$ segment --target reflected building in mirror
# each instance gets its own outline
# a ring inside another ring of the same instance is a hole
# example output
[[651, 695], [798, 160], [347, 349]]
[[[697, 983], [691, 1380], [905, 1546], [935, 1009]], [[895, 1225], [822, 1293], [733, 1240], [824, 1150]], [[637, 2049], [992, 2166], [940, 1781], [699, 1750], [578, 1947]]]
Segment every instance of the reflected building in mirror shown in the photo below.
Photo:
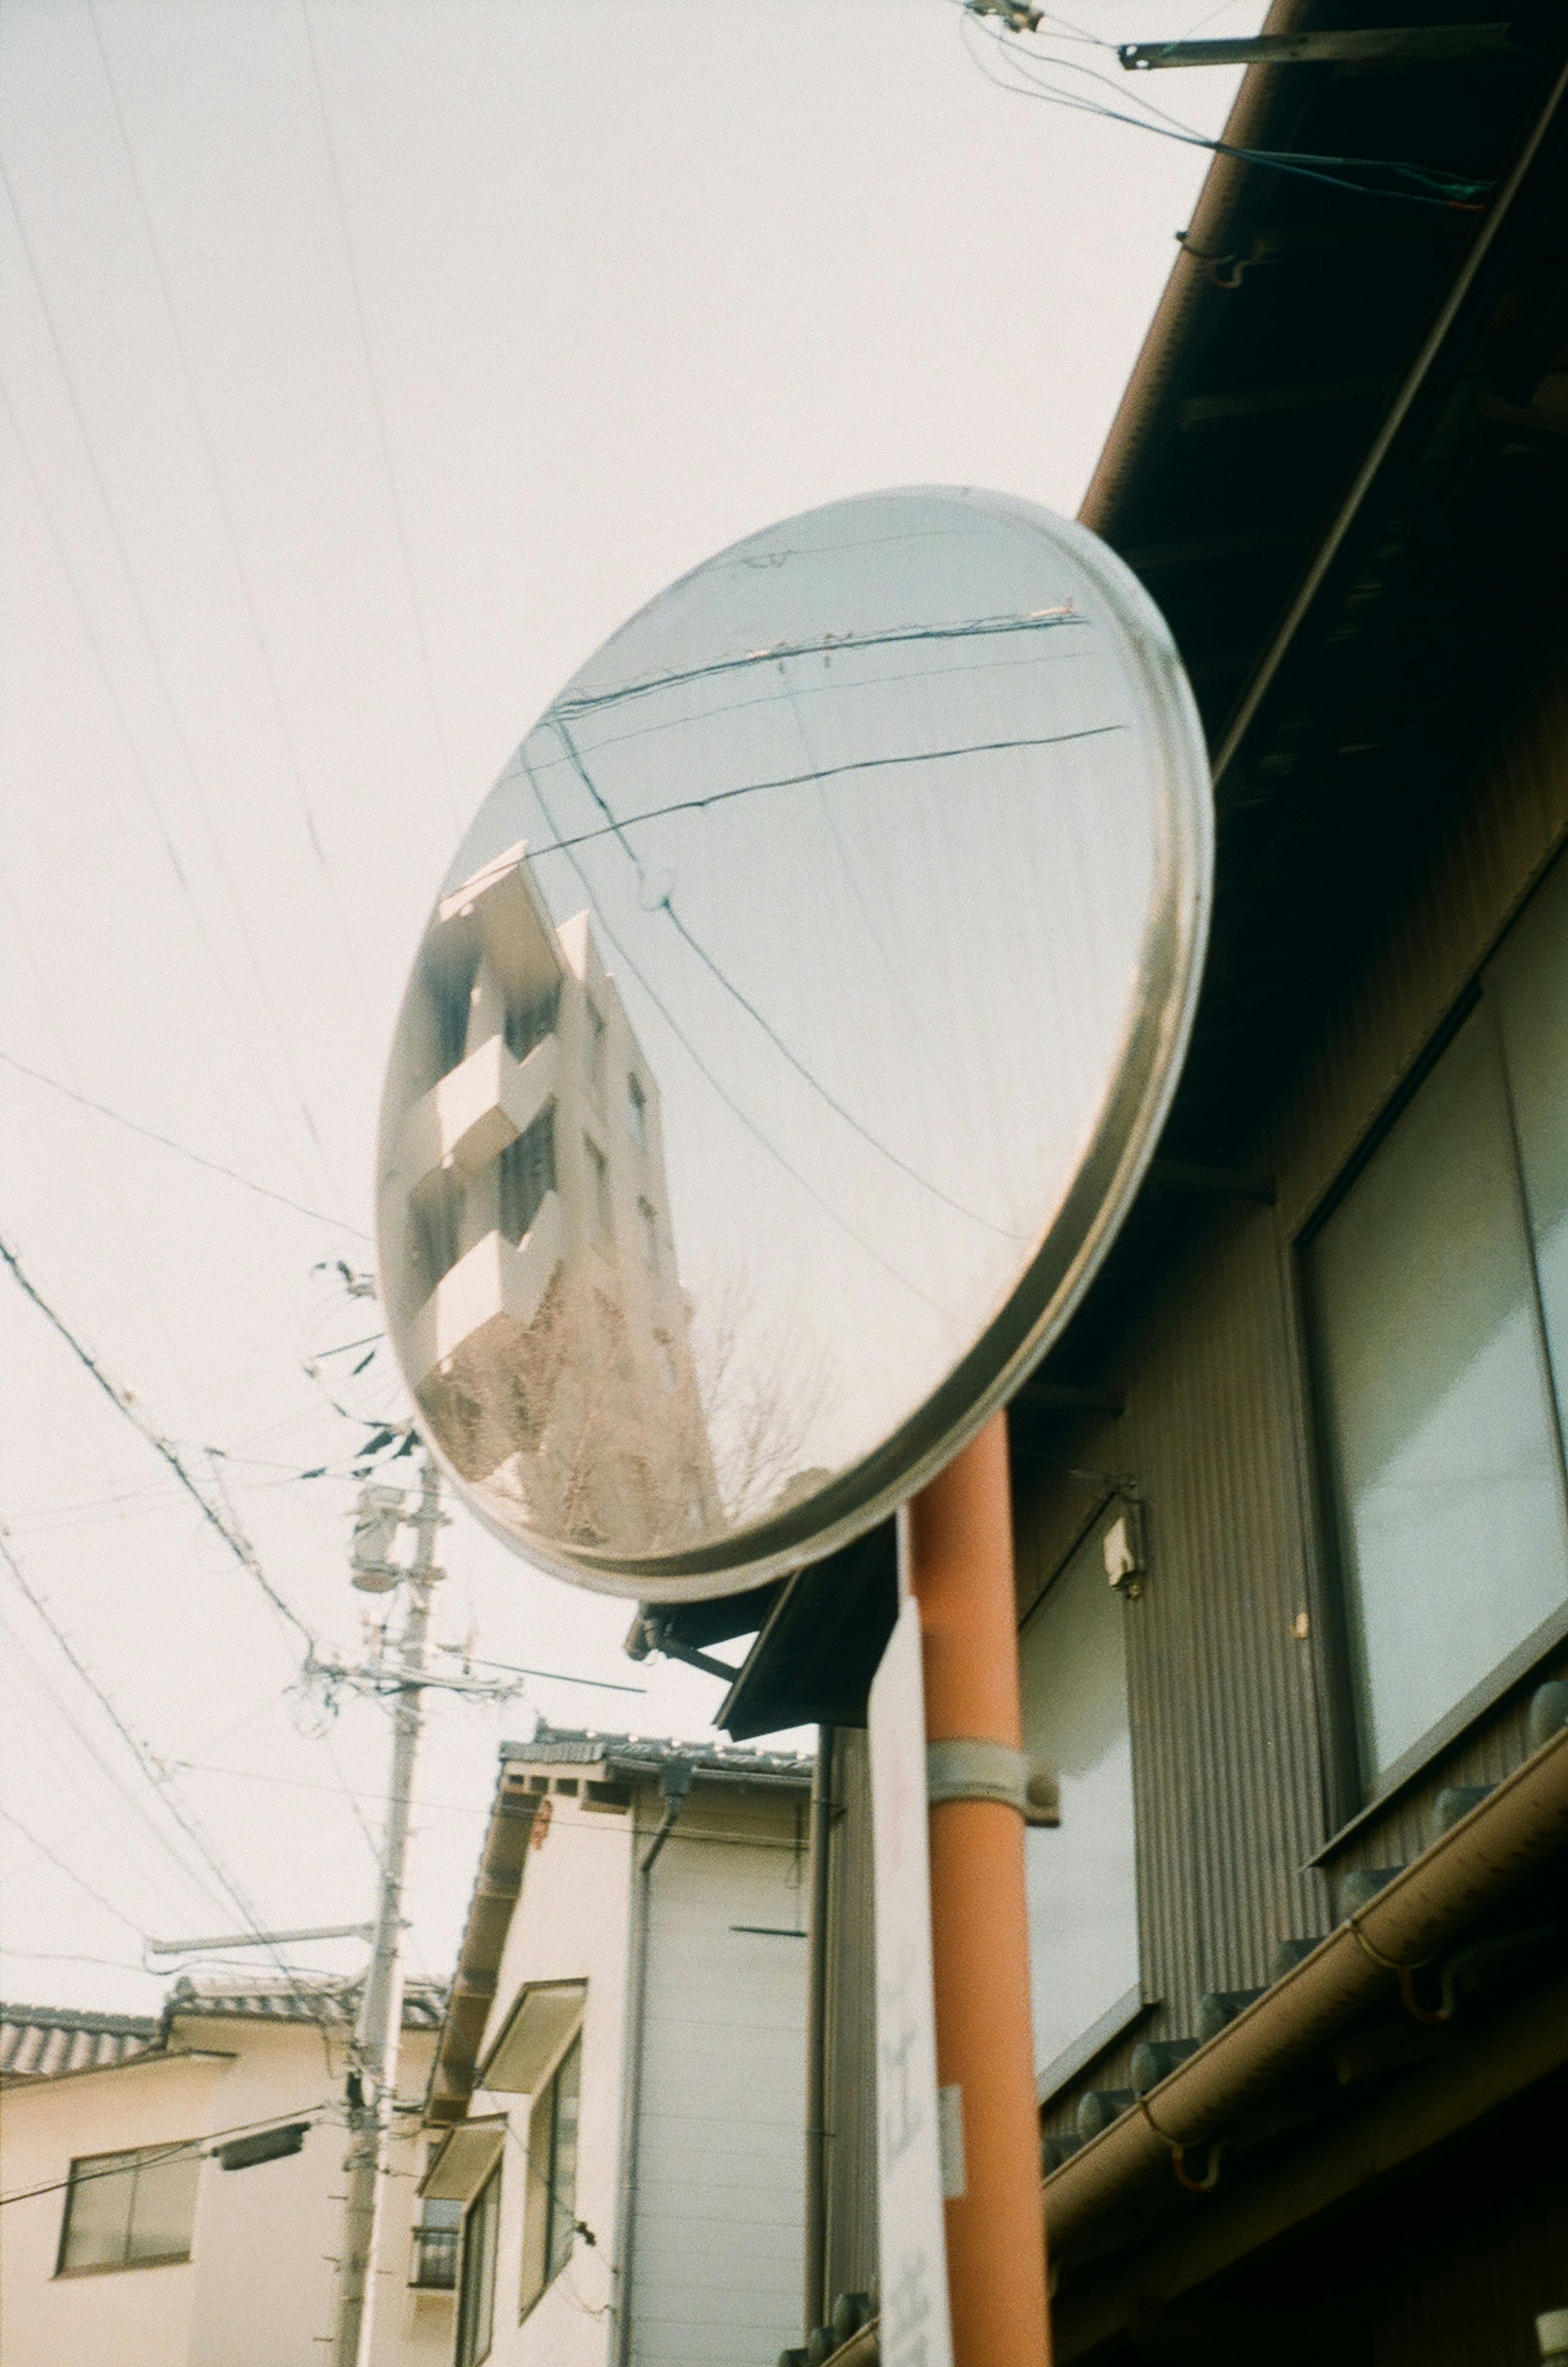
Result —
[[500, 1523], [626, 1551], [677, 1546], [718, 1525], [716, 1483], [691, 1354], [689, 1311], [676, 1273], [658, 1089], [583, 912], [557, 928], [537, 891], [521, 844], [487, 865], [438, 903], [405, 1002], [389, 1079], [379, 1185], [385, 1308], [410, 1382], [442, 1452]]

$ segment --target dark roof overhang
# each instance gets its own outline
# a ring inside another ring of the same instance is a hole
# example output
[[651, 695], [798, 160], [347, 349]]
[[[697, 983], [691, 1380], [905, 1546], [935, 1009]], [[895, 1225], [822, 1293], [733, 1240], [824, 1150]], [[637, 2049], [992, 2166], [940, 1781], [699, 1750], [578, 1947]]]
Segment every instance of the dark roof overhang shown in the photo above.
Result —
[[[1490, 184], [1479, 211], [1375, 198], [1226, 154], [1212, 166], [1081, 512], [1139, 574], [1168, 618], [1197, 694], [1214, 763], [1218, 831], [1214, 917], [1203, 991], [1181, 1085], [1148, 1180], [1093, 1289], [1009, 1413], [1018, 1459], [1040, 1455], [1065, 1422], [1117, 1410], [1115, 1349], [1152, 1279], [1218, 1192], [1269, 1198], [1270, 1181], [1238, 1165], [1328, 1000], [1344, 985], [1395, 885], [1434, 837], [1471, 771], [1478, 739], [1565, 609], [1561, 552], [1568, 534], [1568, 153], [1562, 101], [1568, 17], [1540, 0], [1515, 9], [1506, 58], [1377, 71], [1265, 65], [1245, 76], [1224, 137], [1232, 147], [1329, 157], [1385, 157]], [[851, 1691], [851, 1670], [810, 1650], [806, 1632], [829, 1600], [845, 1634], [874, 1630], [874, 1613], [838, 1603], [873, 1568], [845, 1555], [784, 1583], [718, 1719], [749, 1735], [814, 1717]], [[1391, 21], [1386, 6], [1288, 0], [1269, 12], [1269, 31]], [[1418, 22], [1461, 22], [1463, 8], [1422, 6]]]

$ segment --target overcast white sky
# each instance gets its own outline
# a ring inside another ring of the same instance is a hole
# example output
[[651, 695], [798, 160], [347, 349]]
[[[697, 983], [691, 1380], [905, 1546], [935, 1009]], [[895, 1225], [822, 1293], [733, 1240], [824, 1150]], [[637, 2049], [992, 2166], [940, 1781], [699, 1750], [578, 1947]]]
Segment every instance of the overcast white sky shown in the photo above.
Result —
[[[597, 642], [667, 581], [739, 535], [832, 497], [898, 483], [971, 481], [1076, 508], [1207, 162], [1201, 152], [994, 87], [999, 60], [946, 0], [10, 0], [0, 10], [0, 487], [4, 540], [0, 1226], [39, 1285], [160, 1426], [198, 1459], [213, 1449], [273, 1580], [318, 1632], [352, 1643], [363, 1602], [345, 1583], [349, 1480], [291, 1478], [325, 1462], [342, 1474], [355, 1437], [300, 1369], [313, 1342], [357, 1337], [317, 1260], [367, 1261], [374, 1115], [395, 1007], [426, 907], [465, 823], [534, 717]], [[149, 1782], [6, 1569], [0, 1568], [0, 1660], [7, 1699], [0, 1988], [8, 1998], [153, 2009], [168, 1976], [141, 1970], [142, 1938], [235, 1930], [240, 1917], [170, 1811], [196, 1821], [257, 1914], [276, 1926], [354, 1920], [370, 1909], [372, 1858], [344, 1787], [375, 1829], [387, 1742], [379, 1707], [346, 1705], [326, 1741], [300, 1729], [297, 1646], [164, 1467], [0, 1274], [0, 1512], [17, 1563], [167, 1776]], [[626, 1609], [532, 1574], [460, 1515], [446, 1534], [439, 1631], [493, 1657], [649, 1686], [645, 1699], [537, 1682], [530, 1703], [556, 1722], [699, 1734], [720, 1689], [694, 1672], [624, 1661]], [[502, 1734], [527, 1732], [531, 1711], [435, 1703], [413, 1880], [414, 1968], [449, 1968]], [[1201, 0], [1078, 0], [1077, 27], [1112, 40], [1186, 33]], [[318, 1223], [72, 1104], [64, 1086], [334, 1220]], [[1159, 102], [1217, 130], [1230, 77], [1160, 75]], [[1125, 104], [1117, 62], [1063, 32], [1046, 49], [1111, 75]], [[1202, 17], [1217, 31], [1250, 30], [1258, 10], [1242, 0]], [[299, 1952], [302, 1961], [350, 1970], [353, 1946]]]

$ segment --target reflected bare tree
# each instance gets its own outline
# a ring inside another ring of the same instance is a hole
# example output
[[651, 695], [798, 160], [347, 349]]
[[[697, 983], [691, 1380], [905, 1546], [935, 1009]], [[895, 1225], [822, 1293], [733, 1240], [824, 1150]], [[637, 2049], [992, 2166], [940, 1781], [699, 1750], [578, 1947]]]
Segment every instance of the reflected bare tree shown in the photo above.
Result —
[[809, 1465], [813, 1445], [841, 1400], [840, 1386], [830, 1357], [786, 1321], [761, 1314], [754, 1284], [744, 1271], [735, 1267], [700, 1297], [691, 1333], [693, 1364], [716, 1488], [728, 1526], [739, 1526], [777, 1508], [826, 1474]]

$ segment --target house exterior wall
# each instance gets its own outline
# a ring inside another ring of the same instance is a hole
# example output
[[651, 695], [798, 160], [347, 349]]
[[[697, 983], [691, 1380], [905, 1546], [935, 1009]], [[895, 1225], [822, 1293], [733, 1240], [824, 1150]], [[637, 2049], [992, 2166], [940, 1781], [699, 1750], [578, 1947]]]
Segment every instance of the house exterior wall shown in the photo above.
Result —
[[[568, 2266], [525, 2316], [520, 2305], [530, 2100], [476, 2089], [469, 2117], [505, 2113], [510, 2133], [502, 2156], [492, 2361], [502, 2367], [606, 2367], [613, 2336], [612, 2278], [617, 2198], [630, 1908], [632, 1820], [630, 1813], [591, 1809], [558, 1791], [549, 1798], [549, 1820], [528, 1857], [523, 1903], [509, 1933], [480, 2056], [493, 2044], [524, 1983], [581, 1978], [586, 1980], [575, 2214], [596, 2237], [592, 2248], [580, 2238]], [[603, 1772], [589, 1766], [565, 1779], [578, 1782]], [[560, 1782], [563, 1771], [555, 1767], [544, 1780]]]
[[[696, 1780], [649, 1874], [637, 2075], [637, 1868], [664, 1817], [664, 1797], [651, 1782], [617, 1783], [626, 1808], [588, 1806], [585, 1785], [609, 1772], [604, 1764], [549, 1761], [527, 1779], [549, 1789], [548, 1816], [528, 1857], [522, 1898], [504, 1947], [479, 2058], [487, 2059], [526, 1983], [585, 1981], [575, 2217], [592, 2231], [530, 2308], [521, 2306], [531, 2099], [475, 2087], [468, 2118], [504, 2115], [491, 2358], [495, 2367], [608, 2367], [617, 2356], [617, 2311], [629, 2293], [626, 2367], [753, 2367], [798, 2338], [801, 2316], [806, 1999], [807, 1790]], [[525, 1752], [507, 1748], [511, 1781], [530, 1765]], [[630, 2211], [623, 2212], [623, 2171], [630, 2164]]]
[[631, 2367], [752, 2367], [798, 2339], [802, 2309], [807, 1864], [804, 1802], [697, 1791], [655, 1867], [650, 1882], [648, 1979], [637, 2185]]
[[[70, 2359], [114, 2361], [114, 2367], [318, 2367], [333, 2324], [335, 2257], [340, 2249], [344, 2132], [340, 2121], [313, 2127], [299, 2155], [234, 2173], [203, 2163], [189, 2261], [57, 2275], [65, 2197], [60, 2190], [0, 2212], [0, 2350], [8, 2367], [54, 2367]], [[175, 2020], [170, 2051], [90, 2073], [13, 2085], [3, 2099], [5, 2191], [63, 2180], [73, 2158], [184, 2140], [259, 2121], [284, 2120], [343, 2096], [344, 2033], [304, 2024], [195, 2016]], [[418, 2138], [397, 2141], [378, 2248], [374, 2367], [405, 2367], [450, 2356], [452, 2297], [409, 2291], [411, 2205]], [[405, 2033], [399, 2090], [408, 2103], [423, 2096], [434, 2033]]]

